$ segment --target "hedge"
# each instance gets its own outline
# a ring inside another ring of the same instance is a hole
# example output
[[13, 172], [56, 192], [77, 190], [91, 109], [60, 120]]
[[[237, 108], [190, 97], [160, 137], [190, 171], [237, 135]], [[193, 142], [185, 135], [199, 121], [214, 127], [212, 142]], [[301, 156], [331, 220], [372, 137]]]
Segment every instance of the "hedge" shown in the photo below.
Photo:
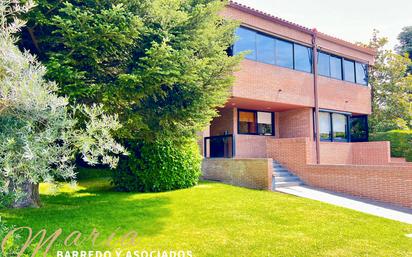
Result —
[[386, 132], [377, 132], [370, 135], [370, 141], [390, 141], [391, 145], [391, 155], [394, 157], [404, 157], [408, 161], [412, 161], [412, 130], [394, 130]]
[[170, 140], [159, 140], [155, 142], [148, 142], [140, 143], [128, 148], [130, 155], [120, 161], [118, 168], [113, 173], [112, 182], [119, 191], [131, 191], [154, 192], [166, 191], [191, 187], [197, 184], [201, 173], [201, 158], [196, 140], [191, 140], [183, 142], [174, 142]]

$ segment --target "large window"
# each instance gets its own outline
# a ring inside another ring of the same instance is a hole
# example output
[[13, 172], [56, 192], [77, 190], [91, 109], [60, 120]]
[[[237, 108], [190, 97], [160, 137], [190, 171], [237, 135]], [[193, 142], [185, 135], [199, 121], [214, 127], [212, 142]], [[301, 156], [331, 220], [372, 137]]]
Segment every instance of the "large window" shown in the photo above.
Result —
[[342, 79], [342, 58], [334, 56], [331, 56], [330, 59], [330, 63], [331, 77], [337, 79]]
[[319, 129], [320, 137], [321, 141], [328, 141], [345, 142], [349, 141], [348, 130], [349, 132], [348, 119], [348, 115], [344, 114], [321, 111], [319, 114], [319, 125], [320, 123]]
[[241, 27], [236, 30], [236, 34], [238, 38], [233, 47], [233, 54], [236, 54], [247, 51], [251, 51], [244, 57], [247, 59], [253, 60], [269, 64], [274, 64], [280, 66], [307, 72], [312, 72], [312, 49], [308, 47], [258, 32], [244, 27]]
[[[240, 27], [235, 31], [238, 38], [233, 47], [233, 54], [238, 54], [244, 52], [249, 52], [244, 58], [252, 60], [293, 69], [306, 72], [312, 72], [312, 48], [265, 34], [254, 30], [243, 27]], [[318, 51], [318, 74], [324, 76], [359, 84], [364, 85], [368, 85], [368, 65], [350, 60], [321, 51]]]
[[270, 64], [275, 64], [275, 40], [272, 38], [258, 33], [256, 38], [257, 40], [256, 46], [257, 50], [257, 59], [258, 61]]
[[344, 63], [344, 80], [347, 81], [351, 82], [355, 82], [355, 63], [352, 61], [346, 60], [345, 58]]
[[276, 64], [280, 66], [289, 68], [293, 68], [293, 44], [289, 42], [281, 40], [276, 40]]
[[236, 34], [239, 38], [239, 39], [234, 45], [234, 50], [233, 48], [234, 54], [236, 54], [242, 52], [249, 51], [249, 53], [244, 57], [248, 59], [256, 60], [256, 34], [254, 31], [240, 27], [236, 30]]
[[244, 110], [238, 110], [238, 133], [241, 134], [267, 135], [274, 136], [274, 114], [271, 112], [264, 112]]
[[295, 69], [298, 70], [308, 72], [312, 72], [312, 49], [295, 43], [294, 48], [294, 55]]
[[355, 63], [356, 75], [356, 83], [363, 84], [363, 85], [367, 85], [368, 81], [368, 67], [366, 64], [362, 64], [357, 62]]
[[367, 85], [368, 81], [368, 65], [357, 62], [350, 60], [337, 56], [332, 55], [321, 51], [319, 51], [318, 56], [318, 74], [324, 76], [359, 84]]
[[352, 116], [350, 119], [350, 132], [351, 142], [367, 142], [368, 140], [368, 122], [367, 115], [362, 115], [360, 116]]
[[319, 52], [318, 57], [318, 74], [325, 76], [330, 76], [330, 57], [329, 55], [322, 52]]

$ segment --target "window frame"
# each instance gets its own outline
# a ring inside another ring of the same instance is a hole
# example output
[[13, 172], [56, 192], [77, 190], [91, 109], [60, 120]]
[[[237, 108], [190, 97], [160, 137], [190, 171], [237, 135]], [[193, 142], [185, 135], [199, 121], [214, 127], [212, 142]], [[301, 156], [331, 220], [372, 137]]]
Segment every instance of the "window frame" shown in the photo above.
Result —
[[[341, 112], [337, 111], [325, 110], [319, 110], [319, 112], [327, 113], [329, 114], [330, 130], [329, 135], [329, 139], [320, 139], [321, 142], [345, 142], [343, 143], [351, 142], [351, 138], [350, 133], [351, 129], [350, 128], [350, 120], [351, 114], [349, 113]], [[345, 132], [346, 134], [346, 140], [335, 140], [333, 134], [334, 134], [333, 125], [333, 114], [340, 114], [345, 116], [346, 120]]]
[[[237, 134], [244, 135], [248, 135], [267, 136], [275, 136], [275, 113], [270, 111], [262, 111], [246, 109], [237, 109]], [[254, 114], [256, 118], [256, 124], [255, 122], [256, 128], [257, 133], [241, 133], [240, 130], [240, 112], [249, 112], [254, 113]], [[259, 134], [259, 128], [258, 124], [259, 124], [258, 116], [258, 112], [269, 113], [271, 114], [272, 130], [272, 134], [270, 135]]]

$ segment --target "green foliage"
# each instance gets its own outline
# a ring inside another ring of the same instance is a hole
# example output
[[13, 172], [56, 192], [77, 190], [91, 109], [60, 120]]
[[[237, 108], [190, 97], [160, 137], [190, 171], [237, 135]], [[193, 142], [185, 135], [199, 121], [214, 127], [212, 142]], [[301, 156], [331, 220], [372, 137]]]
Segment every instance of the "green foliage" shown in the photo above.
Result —
[[113, 183], [120, 191], [137, 191], [152, 192], [165, 191], [190, 187], [197, 184], [200, 174], [201, 158], [199, 154], [198, 146], [195, 140], [190, 141], [179, 144], [170, 140], [160, 141], [145, 143], [134, 149], [139, 149], [139, 152], [135, 152], [135, 155], [129, 157], [123, 162], [121, 161], [117, 170], [113, 172]]
[[109, 178], [111, 175], [111, 170], [107, 168], [101, 167], [87, 167], [77, 166], [76, 171], [76, 179], [78, 180], [82, 180], [96, 178]]
[[386, 132], [377, 132], [370, 135], [370, 141], [390, 141], [391, 145], [391, 156], [396, 157], [404, 157], [408, 161], [412, 161], [412, 130], [394, 130]]
[[[27, 257], [31, 256], [32, 251], [32, 247], [29, 246], [25, 252], [21, 255], [19, 255], [19, 253], [21, 249], [22, 240], [21, 236], [17, 233], [16, 233], [5, 242], [4, 249], [4, 253], [0, 248], [0, 257], [14, 257], [18, 256], [23, 257]], [[10, 226], [5, 223], [0, 216], [0, 244], [1, 244], [3, 240], [12, 229], [14, 229], [14, 226]]]
[[375, 31], [373, 37], [368, 46], [377, 49], [377, 54], [375, 62], [370, 71], [369, 82], [372, 88], [372, 114], [369, 118], [370, 132], [379, 132], [397, 129], [410, 129], [412, 126], [412, 75], [407, 75], [407, 67], [411, 64], [411, 60], [404, 56], [397, 54], [390, 50], [385, 50], [383, 47], [387, 44], [387, 39], [378, 37], [377, 31]]
[[229, 95], [229, 89], [233, 81], [233, 72], [241, 57], [228, 57], [226, 51], [235, 40], [234, 31], [237, 23], [224, 20], [219, 14], [226, 2], [218, 0], [157, 0], [149, 1], [137, 0], [127, 1], [123, 0], [85, 1], [71, 0], [67, 1], [39, 0], [38, 5], [28, 16], [29, 20], [27, 29], [23, 34], [22, 47], [38, 53], [48, 69], [47, 77], [58, 82], [60, 94], [69, 96], [71, 102], [92, 102], [103, 103], [108, 111], [118, 114], [123, 127], [118, 134], [120, 138], [150, 141], [163, 137], [191, 137], [208, 125], [211, 119], [217, 115], [216, 108], [223, 105]]
[[[15, 196], [20, 199], [25, 197], [25, 192], [21, 191], [21, 186], [28, 183], [35, 184], [42, 182], [53, 182], [57, 178], [70, 180], [76, 178], [73, 169], [73, 156], [78, 152], [84, 161], [92, 165], [102, 163], [115, 167], [117, 163], [117, 155], [125, 152], [124, 148], [113, 139], [111, 133], [121, 127], [116, 116], [105, 115], [101, 106], [75, 106], [69, 109], [67, 98], [57, 96], [56, 91], [56, 84], [52, 82], [47, 82], [44, 78], [46, 70], [32, 55], [26, 52], [22, 53], [14, 44], [15, 39], [12, 35], [20, 30], [23, 22], [17, 19], [12, 23], [8, 22], [17, 15], [28, 10], [31, 6], [27, 5], [20, 6], [13, 1], [0, 1], [0, 8], [0, 151], [0, 195]], [[85, 120], [84, 126], [78, 125], [73, 112], [81, 112]], [[5, 199], [10, 200], [2, 197], [0, 203]]]
[[[412, 26], [406, 26], [408, 27], [404, 27], [398, 36], [398, 41], [399, 39], [400, 44], [397, 48], [398, 53], [402, 54], [403, 55], [407, 54], [410, 59], [412, 59]], [[412, 64], [410, 64], [409, 67], [409, 73], [412, 73]]]

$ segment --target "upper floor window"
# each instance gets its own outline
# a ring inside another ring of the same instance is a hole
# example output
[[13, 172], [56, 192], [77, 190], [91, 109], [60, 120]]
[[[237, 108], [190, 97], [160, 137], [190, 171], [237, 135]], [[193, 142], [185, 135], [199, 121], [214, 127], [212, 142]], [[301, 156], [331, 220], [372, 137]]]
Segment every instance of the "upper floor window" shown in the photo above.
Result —
[[239, 38], [239, 39], [234, 46], [234, 50], [233, 48], [234, 54], [247, 51], [250, 52], [244, 57], [248, 59], [256, 60], [256, 34], [254, 31], [240, 27], [240, 28], [237, 29], [236, 34]]
[[293, 61], [294, 63], [293, 56], [293, 44], [289, 42], [281, 40], [276, 40], [276, 64], [280, 66], [289, 68], [293, 69]]
[[243, 27], [240, 27], [235, 31], [238, 38], [233, 47], [233, 54], [237, 54], [246, 51], [250, 51], [244, 58], [270, 64], [274, 64], [280, 66], [307, 72], [312, 72], [312, 52], [311, 48], [265, 34]]
[[319, 52], [318, 57], [318, 74], [325, 76], [330, 76], [330, 57], [329, 55], [322, 52]]
[[275, 64], [275, 40], [272, 38], [265, 35], [260, 34], [256, 34], [256, 43], [257, 61], [258, 61], [270, 64]]
[[363, 85], [367, 85], [368, 81], [368, 67], [366, 64], [362, 64], [357, 62], [355, 63], [356, 77], [356, 83], [363, 84]]
[[294, 57], [295, 69], [298, 70], [308, 72], [312, 72], [312, 49], [295, 43], [294, 48]]
[[355, 82], [355, 63], [352, 61], [346, 60], [345, 58], [344, 63], [344, 80], [347, 81], [351, 82]]
[[324, 76], [359, 84], [367, 85], [368, 81], [368, 68], [367, 64], [364, 64], [336, 56], [320, 51], [318, 53], [318, 74]]

